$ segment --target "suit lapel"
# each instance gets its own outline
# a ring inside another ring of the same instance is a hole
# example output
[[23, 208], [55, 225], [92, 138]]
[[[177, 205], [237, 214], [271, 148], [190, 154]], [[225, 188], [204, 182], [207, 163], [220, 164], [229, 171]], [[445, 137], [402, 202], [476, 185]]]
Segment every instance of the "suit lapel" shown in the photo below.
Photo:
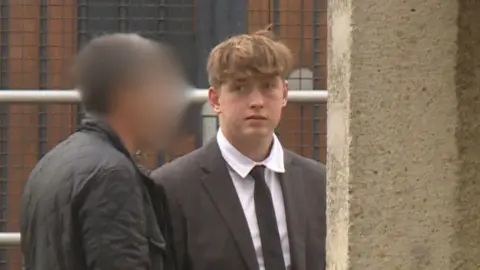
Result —
[[222, 156], [216, 140], [214, 139], [207, 144], [204, 149], [204, 154], [200, 162], [206, 173], [202, 179], [203, 183], [205, 187], [223, 218], [237, 244], [238, 248], [250, 270], [258, 270], [258, 264], [247, 222], [237, 194], [224, 160]]
[[292, 265], [291, 269], [298, 270], [306, 270], [305, 260], [306, 261], [305, 247], [307, 219], [305, 211], [308, 206], [304, 195], [305, 193], [302, 171], [292, 160], [292, 154], [287, 150], [285, 150], [285, 173], [281, 175], [280, 179], [284, 198], [287, 224], [289, 236], [290, 249]]

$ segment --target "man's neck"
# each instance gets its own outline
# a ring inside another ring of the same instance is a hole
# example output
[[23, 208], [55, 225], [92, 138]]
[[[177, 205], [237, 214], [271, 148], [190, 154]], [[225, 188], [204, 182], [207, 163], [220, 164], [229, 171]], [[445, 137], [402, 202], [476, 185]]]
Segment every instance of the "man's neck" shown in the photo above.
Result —
[[124, 121], [118, 119], [122, 119], [121, 117], [113, 116], [110, 117], [106, 118], [106, 121], [119, 137], [121, 140], [124, 146], [130, 154], [130, 155], [134, 156], [139, 149], [134, 134], [132, 134], [131, 130], [133, 130], [126, 125]]
[[273, 143], [273, 132], [271, 135], [263, 137], [247, 138], [241, 138], [238, 136], [233, 136], [228, 133], [221, 130], [226, 139], [241, 153], [245, 156], [256, 162], [261, 162], [267, 158], [271, 150]]

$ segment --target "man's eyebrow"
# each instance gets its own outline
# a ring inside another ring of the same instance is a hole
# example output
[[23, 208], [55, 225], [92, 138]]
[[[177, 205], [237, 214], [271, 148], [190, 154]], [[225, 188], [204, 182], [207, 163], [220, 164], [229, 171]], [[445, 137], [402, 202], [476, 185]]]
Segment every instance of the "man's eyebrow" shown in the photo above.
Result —
[[235, 83], [243, 83], [248, 82], [248, 79], [246, 78], [237, 78], [232, 81]]

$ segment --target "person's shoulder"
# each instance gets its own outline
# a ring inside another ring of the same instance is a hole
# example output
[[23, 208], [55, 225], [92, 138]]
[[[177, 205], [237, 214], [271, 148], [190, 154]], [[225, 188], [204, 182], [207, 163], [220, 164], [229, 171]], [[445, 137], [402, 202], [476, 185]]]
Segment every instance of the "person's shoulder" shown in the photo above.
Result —
[[289, 158], [291, 158], [292, 165], [296, 166], [301, 172], [302, 179], [306, 189], [308, 190], [307, 194], [314, 194], [314, 198], [324, 193], [326, 188], [326, 169], [325, 165], [315, 160], [308, 158], [302, 156], [290, 151], [286, 150], [286, 155], [289, 155]]
[[55, 171], [57, 176], [61, 177], [76, 176], [86, 176], [74, 178], [77, 179], [89, 179], [96, 178], [108, 172], [121, 172], [126, 176], [131, 176], [135, 171], [134, 165], [128, 157], [116, 149], [111, 145], [97, 138], [80, 133], [75, 133], [59, 144], [44, 156], [38, 163], [35, 171], [42, 172], [48, 171], [52, 172]]
[[289, 150], [285, 150], [286, 155], [288, 155], [291, 159], [293, 163], [301, 168], [303, 172], [310, 173], [317, 175], [325, 175], [326, 173], [326, 168], [324, 164], [313, 159], [308, 158], [300, 155]]
[[51, 192], [65, 192], [60, 187], [66, 187], [73, 192], [73, 196], [80, 193], [90, 187], [94, 186], [110, 184], [107, 180], [113, 180], [119, 185], [125, 183], [134, 185], [135, 181], [130, 180], [136, 177], [134, 164], [125, 155], [121, 153], [112, 146], [104, 145], [85, 137], [81, 134], [73, 134], [50, 151], [38, 162], [32, 171], [25, 186], [26, 191], [36, 192], [40, 194]]
[[107, 171], [127, 171], [134, 172], [135, 168], [133, 163], [129, 157], [115, 148], [114, 146], [98, 137], [83, 133], [75, 133], [64, 146], [62, 150], [64, 154], [63, 157], [70, 160], [75, 161], [77, 168], [83, 170], [96, 170], [101, 169]]

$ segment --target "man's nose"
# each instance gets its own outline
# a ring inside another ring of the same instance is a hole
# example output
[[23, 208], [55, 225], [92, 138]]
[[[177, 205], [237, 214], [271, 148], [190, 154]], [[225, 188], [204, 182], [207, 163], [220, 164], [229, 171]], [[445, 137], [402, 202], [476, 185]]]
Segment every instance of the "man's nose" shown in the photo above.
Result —
[[264, 103], [264, 97], [261, 92], [262, 91], [256, 90], [253, 91], [252, 90], [249, 96], [250, 100], [250, 106], [255, 108], [259, 107], [263, 107]]

